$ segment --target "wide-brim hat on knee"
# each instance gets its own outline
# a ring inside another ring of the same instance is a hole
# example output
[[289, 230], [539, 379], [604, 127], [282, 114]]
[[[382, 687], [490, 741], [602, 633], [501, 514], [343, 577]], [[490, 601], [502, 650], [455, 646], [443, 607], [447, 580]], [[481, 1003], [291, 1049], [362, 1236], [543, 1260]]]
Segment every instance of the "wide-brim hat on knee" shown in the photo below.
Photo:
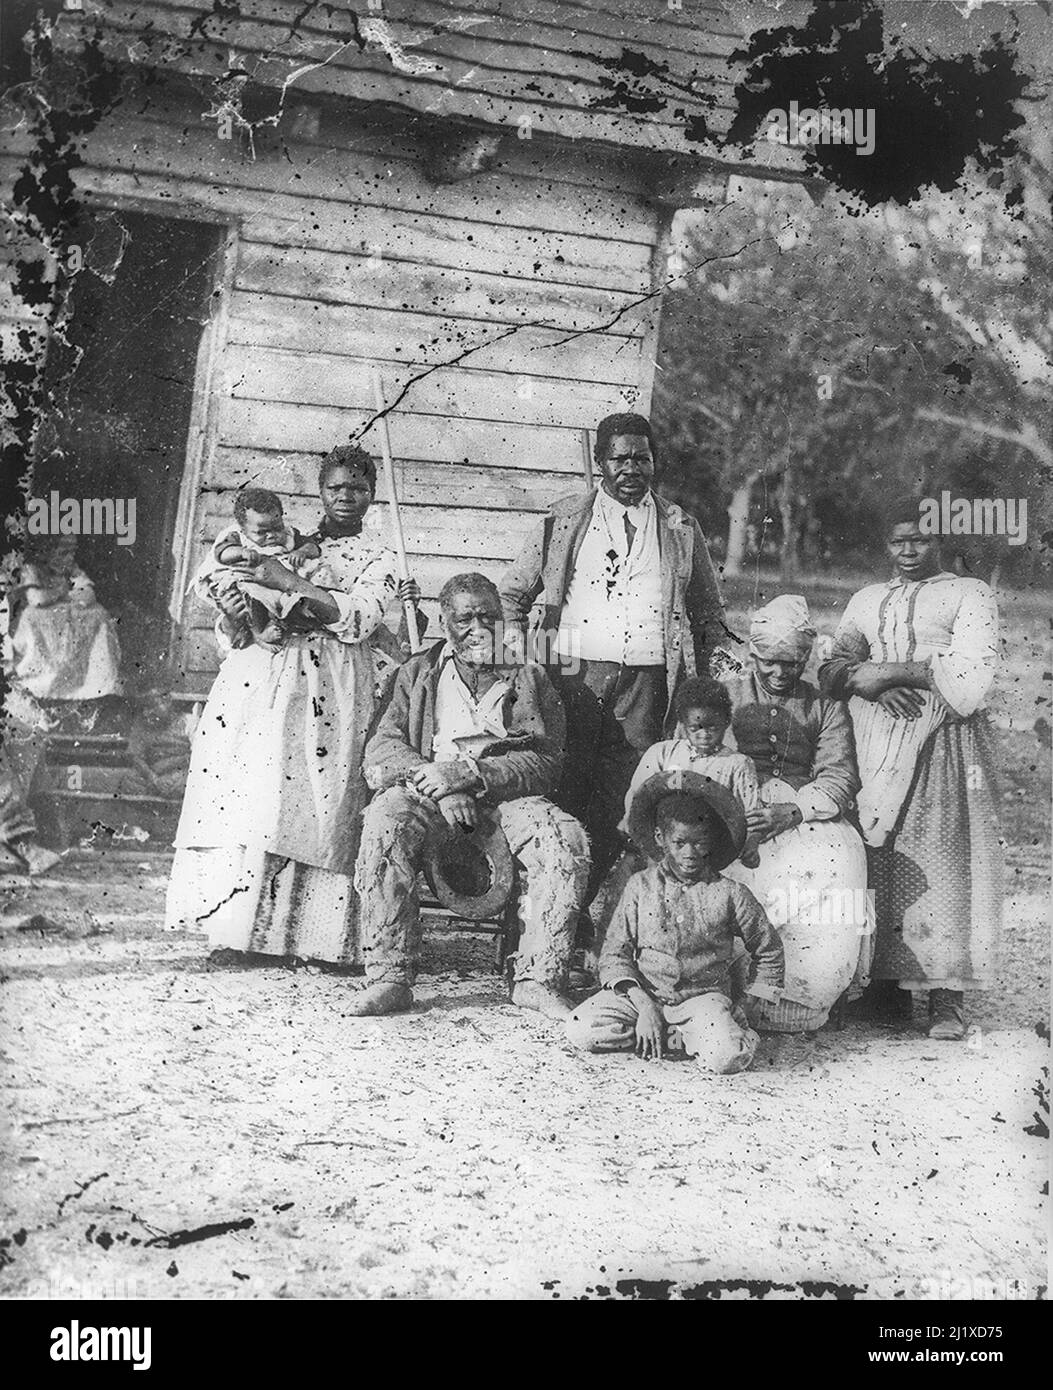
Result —
[[505, 906], [513, 886], [514, 870], [511, 852], [501, 825], [491, 813], [480, 807], [478, 825], [471, 830], [458, 826], [450, 826], [444, 821], [429, 836], [425, 847], [424, 872], [428, 883], [439, 902], [455, 915], [467, 920], [479, 921], [497, 916]]
[[741, 853], [747, 836], [747, 827], [742, 804], [732, 792], [704, 774], [682, 769], [675, 769], [655, 774], [646, 780], [634, 794], [626, 819], [628, 833], [636, 845], [653, 859], [661, 859], [662, 853], [654, 838], [656, 814], [659, 803], [670, 795], [684, 796], [698, 800], [700, 804], [713, 813], [723, 833], [710, 859], [713, 868], [719, 871], [731, 864]]

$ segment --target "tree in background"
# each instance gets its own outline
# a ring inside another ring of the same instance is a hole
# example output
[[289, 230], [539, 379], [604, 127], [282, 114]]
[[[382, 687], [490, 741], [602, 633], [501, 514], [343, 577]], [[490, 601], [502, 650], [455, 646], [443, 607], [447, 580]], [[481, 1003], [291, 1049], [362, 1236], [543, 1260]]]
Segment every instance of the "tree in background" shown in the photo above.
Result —
[[[780, 574], [790, 579], [803, 563], [813, 568], [831, 548], [839, 559], [873, 554], [881, 505], [895, 492], [951, 490], [954, 496], [1027, 496], [1035, 522], [1053, 458], [1046, 441], [1053, 388], [1053, 326], [1048, 303], [1030, 287], [1049, 283], [1048, 247], [1023, 205], [1007, 212], [1004, 195], [981, 188], [970, 199], [937, 193], [910, 206], [861, 210], [830, 199], [817, 204], [801, 186], [742, 181], [730, 188], [728, 205], [688, 222], [673, 287], [666, 295], [654, 410], [665, 442], [666, 476], [672, 491], [704, 516], [727, 513], [726, 573], [742, 570], [750, 528], [778, 542]], [[1028, 547], [998, 557], [1032, 569], [1040, 547], [1034, 538]]]
[[[725, 205], [685, 217], [667, 294], [654, 408], [667, 443], [667, 480], [675, 492], [706, 515], [727, 512], [727, 571], [740, 570], [748, 549], [777, 550], [783, 577], [833, 551], [841, 564], [875, 552], [881, 506], [892, 492], [950, 490], [953, 496], [1027, 497], [1030, 544], [983, 546], [987, 561], [1008, 562], [1021, 579], [1044, 568], [1050, 549], [1042, 543], [1043, 486], [1053, 480], [1053, 318], [1050, 301], [1053, 138], [1043, 119], [1049, 60], [1043, 16], [985, 9], [963, 19], [948, 7], [919, 7], [916, 21], [891, 25], [876, 0], [815, 1], [810, 6], [788, 5], [784, 23], [756, 25], [746, 46], [730, 143], [762, 140], [769, 110], [799, 106], [875, 108], [877, 144], [870, 157], [839, 144], [810, 146], [801, 153], [809, 186], [732, 179]], [[980, 550], [963, 541], [958, 556], [965, 567], [976, 567]]]

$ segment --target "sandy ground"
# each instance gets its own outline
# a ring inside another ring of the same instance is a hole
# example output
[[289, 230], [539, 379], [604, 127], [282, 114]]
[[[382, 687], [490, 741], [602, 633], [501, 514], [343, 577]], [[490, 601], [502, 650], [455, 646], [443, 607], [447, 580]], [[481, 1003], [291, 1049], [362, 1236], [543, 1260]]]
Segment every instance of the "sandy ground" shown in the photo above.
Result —
[[[207, 970], [205, 939], [161, 932], [165, 857], [111, 854], [64, 867], [44, 883], [0, 877], [0, 1080], [5, 1087], [0, 1292], [19, 1297], [707, 1297], [836, 1298], [1044, 1296], [1047, 1227], [1050, 697], [1046, 604], [1026, 593], [1004, 602], [1008, 641], [993, 707], [1001, 741], [1002, 829], [1009, 845], [1005, 928], [1000, 983], [976, 1008], [968, 1044], [932, 1044], [915, 1028], [855, 1024], [805, 1040], [765, 1040], [752, 1074], [707, 1079], [690, 1064], [581, 1056], [570, 1051], [558, 1026], [511, 1008], [481, 938], [435, 932], [428, 937], [416, 1013], [387, 1020], [351, 1020], [343, 1005], [358, 982], [309, 969]], [[844, 596], [812, 601], [821, 630], [832, 631]], [[34, 911], [60, 926], [58, 933], [32, 925]]]
[[[204, 938], [166, 935], [158, 929], [165, 862], [110, 859], [64, 867], [45, 883], [3, 879], [8, 914], [0, 922], [6, 1115], [0, 1291], [15, 1297], [743, 1297], [1041, 1296], [1045, 1265], [1048, 944], [1043, 894], [1019, 890], [1009, 902], [1002, 983], [974, 1016], [979, 1027], [967, 1045], [930, 1044], [917, 1029], [854, 1025], [807, 1040], [766, 1040], [752, 1074], [707, 1079], [689, 1063], [578, 1056], [556, 1026], [510, 1007], [480, 937], [432, 934], [416, 1013], [387, 1020], [350, 1020], [343, 1007], [355, 981], [306, 969], [207, 970]], [[34, 910], [65, 926], [62, 935], [25, 925]]]

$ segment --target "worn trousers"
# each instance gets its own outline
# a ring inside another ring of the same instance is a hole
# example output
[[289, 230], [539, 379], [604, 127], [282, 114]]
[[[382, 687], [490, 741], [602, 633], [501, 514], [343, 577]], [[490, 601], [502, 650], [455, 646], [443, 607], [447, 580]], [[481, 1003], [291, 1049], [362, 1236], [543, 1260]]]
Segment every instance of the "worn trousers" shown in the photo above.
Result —
[[[589, 867], [588, 843], [583, 829], [574, 818], [543, 797], [533, 796], [506, 801], [493, 807], [519, 869], [519, 909], [521, 932], [514, 968], [515, 981], [533, 981], [561, 990], [565, 988], [576, 920], [584, 899]], [[365, 810], [355, 880], [359, 896], [363, 954], [368, 983], [412, 984], [417, 972], [421, 940], [418, 883], [428, 832], [445, 822], [434, 803], [409, 787], [393, 787], [377, 795]]]
[[618, 828], [624, 813], [625, 795], [643, 752], [661, 738], [668, 700], [665, 666], [628, 667], [609, 662], [582, 660], [578, 671], [560, 671], [558, 683], [567, 718], [566, 756], [558, 801], [588, 829], [593, 859], [586, 901], [590, 902], [624, 845]]
[[[667, 1027], [667, 1045], [670, 1050], [683, 1050], [703, 1071], [722, 1074], [744, 1071], [752, 1064], [759, 1037], [750, 1027], [743, 1012], [722, 992], [707, 992], [676, 1004], [660, 1005]], [[579, 1005], [567, 1020], [567, 1034], [574, 1045], [590, 1052], [627, 1051], [636, 1047], [635, 1030], [639, 1014], [636, 1006], [627, 995], [604, 988]]]

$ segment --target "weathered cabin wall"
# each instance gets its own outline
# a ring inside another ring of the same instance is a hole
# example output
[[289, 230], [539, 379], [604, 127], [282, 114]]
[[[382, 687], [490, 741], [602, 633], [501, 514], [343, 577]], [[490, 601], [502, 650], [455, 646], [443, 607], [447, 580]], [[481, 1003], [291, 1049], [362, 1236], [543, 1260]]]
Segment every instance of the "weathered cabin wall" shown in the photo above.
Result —
[[[659, 302], [650, 295], [666, 213], [649, 204], [626, 160], [510, 137], [503, 142], [497, 167], [452, 184], [431, 184], [422, 171], [429, 147], [390, 123], [290, 105], [277, 132], [265, 130], [253, 150], [244, 138], [220, 139], [203, 96], [153, 87], [144, 102], [126, 102], [87, 139], [76, 183], [91, 202], [230, 223], [229, 269], [202, 352], [205, 395], [188, 452], [188, 477], [194, 485], [182, 518], [192, 534], [191, 567], [230, 515], [235, 488], [264, 485], [284, 494], [294, 523], [311, 526], [319, 514], [314, 481], [319, 455], [360, 429], [374, 409], [368, 363], [378, 361], [388, 401], [425, 368], [390, 417], [407, 544], [425, 595], [432, 600], [448, 574], [469, 567], [497, 576], [516, 551], [532, 518], [556, 496], [583, 487], [582, 433], [613, 409], [648, 408]], [[183, 688], [203, 689], [218, 662], [208, 613], [192, 599], [183, 608]], [[9, 181], [19, 164], [17, 147], [1, 170]], [[379, 458], [376, 428], [362, 440]], [[383, 506], [373, 518], [384, 529]]]
[[736, 69], [728, 60], [742, 42], [742, 24], [722, 0], [429, 0], [359, 0], [353, 6], [307, 3], [302, 0], [240, 0], [236, 6], [221, 6], [210, 0], [82, 0], [85, 24], [103, 24], [107, 52], [217, 78], [236, 64], [258, 83], [278, 90], [295, 73], [295, 89], [514, 128], [526, 120], [538, 134], [693, 155], [712, 151], [709, 141], [730, 124]]

